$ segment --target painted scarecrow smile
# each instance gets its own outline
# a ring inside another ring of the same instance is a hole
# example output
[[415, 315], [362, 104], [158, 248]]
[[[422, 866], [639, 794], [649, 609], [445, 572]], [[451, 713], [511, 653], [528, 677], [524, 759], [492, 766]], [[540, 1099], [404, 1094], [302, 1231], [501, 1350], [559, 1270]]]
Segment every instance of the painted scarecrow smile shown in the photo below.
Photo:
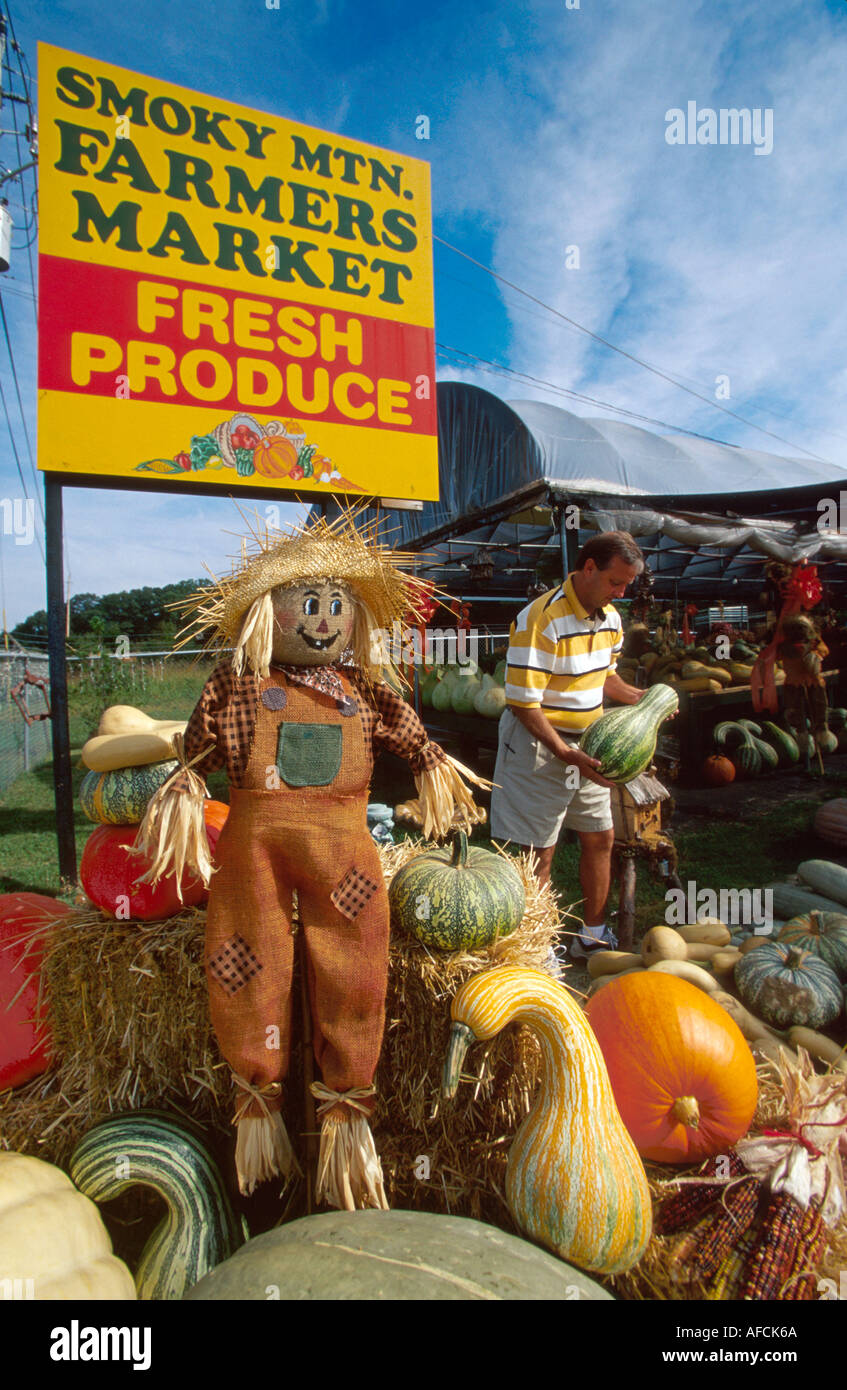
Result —
[[325, 638], [319, 638], [310, 634], [303, 625], [296, 630], [298, 634], [308, 646], [315, 650], [322, 651], [333, 646], [340, 636], [340, 630]]

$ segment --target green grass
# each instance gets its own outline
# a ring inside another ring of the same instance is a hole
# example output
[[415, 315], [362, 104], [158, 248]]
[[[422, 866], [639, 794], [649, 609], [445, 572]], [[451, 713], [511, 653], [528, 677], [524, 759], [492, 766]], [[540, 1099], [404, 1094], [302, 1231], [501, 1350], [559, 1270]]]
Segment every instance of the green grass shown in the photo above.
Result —
[[[0, 799], [0, 892], [30, 891], [70, 898], [73, 891], [60, 885], [53, 786], [52, 759], [14, 781]], [[134, 704], [155, 718], [188, 718], [198, 698], [209, 668], [184, 662], [165, 663], [165, 678], [148, 679], [143, 691], [139, 684], [115, 691], [111, 703]], [[78, 686], [69, 690], [74, 802], [74, 830], [78, 863], [86, 841], [96, 827], [85, 817], [78, 800], [79, 787], [86, 771], [78, 756], [85, 741], [96, 730], [97, 718], [92, 712], [91, 692]], [[227, 778], [220, 772], [209, 779], [211, 795], [227, 800]]]

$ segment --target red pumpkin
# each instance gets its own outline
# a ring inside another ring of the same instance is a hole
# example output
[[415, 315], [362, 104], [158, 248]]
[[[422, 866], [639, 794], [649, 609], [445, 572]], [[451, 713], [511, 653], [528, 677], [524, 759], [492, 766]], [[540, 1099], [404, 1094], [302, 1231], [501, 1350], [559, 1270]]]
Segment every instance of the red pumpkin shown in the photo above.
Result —
[[[163, 879], [154, 887], [149, 884], [136, 884], [135, 880], [146, 872], [149, 864], [145, 857], [128, 854], [127, 849], [136, 842], [137, 826], [103, 826], [96, 829], [86, 842], [80, 866], [80, 881], [89, 899], [106, 914], [118, 920], [157, 920], [173, 916], [185, 907], [202, 905], [207, 900], [208, 892], [199, 879], [191, 878], [182, 880], [182, 903], [178, 897], [175, 877], [171, 875]], [[213, 854], [219, 832], [210, 826], [207, 833]]]
[[672, 976], [647, 971], [614, 979], [590, 1000], [585, 1011], [603, 1052], [619, 1112], [641, 1156], [656, 1162], [690, 1164], [727, 1150], [747, 1132], [758, 1101], [755, 1063], [749, 1047], [731, 1016], [697, 987]]
[[287, 437], [264, 436], [255, 447], [253, 458], [256, 472], [269, 477], [281, 477], [289, 475], [297, 461], [298, 451]]
[[735, 780], [736, 770], [730, 759], [716, 753], [706, 759], [702, 768], [702, 773], [704, 780], [708, 785], [717, 786], [729, 784]]
[[225, 803], [214, 800], [205, 800], [203, 806], [204, 818], [207, 831], [212, 828], [220, 832], [229, 814], [229, 806]]
[[20, 1086], [41, 1074], [48, 1068], [50, 1060], [50, 1036], [45, 1021], [38, 1022], [39, 975], [44, 951], [44, 940], [28, 941], [26, 933], [40, 932], [48, 922], [70, 914], [71, 908], [56, 899], [28, 892], [0, 895], [0, 1091]]

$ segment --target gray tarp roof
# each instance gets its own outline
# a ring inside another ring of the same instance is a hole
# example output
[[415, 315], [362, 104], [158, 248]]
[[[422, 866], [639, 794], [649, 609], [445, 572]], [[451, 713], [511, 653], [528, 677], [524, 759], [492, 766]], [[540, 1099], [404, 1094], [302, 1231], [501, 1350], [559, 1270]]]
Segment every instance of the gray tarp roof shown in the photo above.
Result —
[[[431, 579], [456, 593], [522, 595], [535, 562], [556, 557], [559, 540], [551, 531], [551, 507], [575, 502], [580, 508], [579, 544], [597, 530], [626, 529], [638, 538], [658, 579], [670, 581], [678, 597], [712, 594], [744, 601], [761, 588], [766, 557], [787, 562], [807, 558], [825, 566], [822, 576], [827, 582], [841, 580], [841, 566], [831, 562], [847, 559], [847, 536], [818, 528], [818, 498], [829, 497], [838, 502], [841, 488], [847, 489], [847, 472], [812, 459], [784, 457], [680, 434], [665, 435], [615, 420], [581, 417], [552, 404], [532, 400], [506, 402], [480, 388], [463, 383], [438, 382], [440, 501], [424, 503], [422, 511], [395, 513], [391, 540], [397, 547], [427, 550], [447, 567], [426, 565]], [[480, 585], [472, 562], [492, 558], [496, 576]]]
[[722, 553], [713, 576], [762, 575], [761, 556], [787, 561], [803, 557], [820, 561], [847, 559], [847, 537], [818, 528], [817, 498], [827, 496], [838, 502], [840, 489], [847, 488], [847, 472], [805, 458], [790, 458], [678, 434], [665, 436], [616, 420], [581, 417], [550, 403], [535, 401], [503, 401], [481, 388], [462, 383], [438, 382], [440, 501], [425, 503], [422, 511], [399, 513], [394, 544], [418, 549], [460, 535], [490, 546], [542, 539], [545, 519], [536, 509], [575, 501], [580, 506], [582, 542], [595, 530], [627, 529], [663, 554], [657, 572], [681, 578], [689, 566], [681, 552], [701, 549], [695, 563], [698, 580], [707, 579], [704, 549]]

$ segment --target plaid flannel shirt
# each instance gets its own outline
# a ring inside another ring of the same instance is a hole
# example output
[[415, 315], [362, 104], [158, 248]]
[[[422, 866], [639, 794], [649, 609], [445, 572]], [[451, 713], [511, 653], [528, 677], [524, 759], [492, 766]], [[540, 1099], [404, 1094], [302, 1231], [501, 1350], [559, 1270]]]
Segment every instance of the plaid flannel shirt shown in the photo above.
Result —
[[[189, 720], [184, 737], [185, 755], [189, 762], [212, 744], [206, 755], [193, 768], [204, 780], [214, 771], [225, 767], [231, 786], [240, 787], [248, 763], [257, 718], [260, 682], [253, 674], [235, 676], [229, 662], [224, 662], [213, 671]], [[440, 746], [430, 741], [423, 725], [411, 707], [385, 684], [369, 685], [358, 668], [344, 667], [343, 672], [353, 681], [359, 700], [359, 713], [366, 743], [376, 752], [382, 750], [396, 754], [407, 761], [413, 774], [431, 770], [447, 758]], [[173, 779], [178, 787], [184, 783], [184, 773]]]

